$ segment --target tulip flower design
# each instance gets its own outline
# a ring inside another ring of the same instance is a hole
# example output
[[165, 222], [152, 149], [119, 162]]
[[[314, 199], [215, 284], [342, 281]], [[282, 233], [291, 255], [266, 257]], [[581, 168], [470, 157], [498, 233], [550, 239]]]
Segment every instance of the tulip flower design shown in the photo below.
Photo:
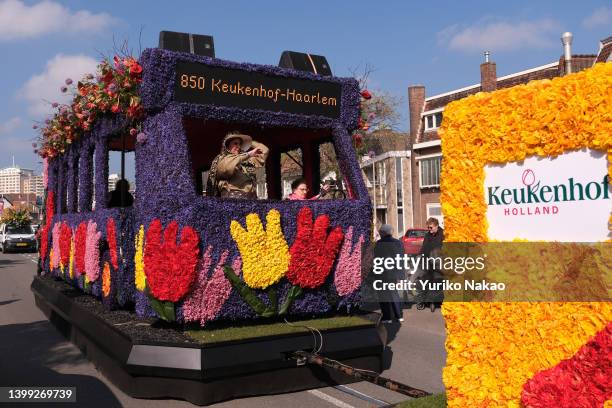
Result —
[[50, 269], [52, 270], [58, 268], [60, 265], [60, 233], [61, 223], [58, 222], [53, 226], [52, 231], [52, 250], [50, 258]]
[[353, 248], [353, 228], [351, 225], [348, 229], [343, 242], [338, 261], [334, 277], [334, 282], [338, 295], [343, 296], [350, 294], [359, 288], [361, 281], [361, 261], [362, 247], [365, 239], [363, 233], [359, 238]]
[[277, 210], [270, 210], [266, 217], [266, 229], [265, 231], [258, 214], [249, 214], [246, 218], [246, 230], [235, 220], [231, 222], [230, 228], [231, 234], [237, 244], [243, 263], [243, 272], [244, 282], [251, 288], [264, 289], [280, 281], [287, 271], [290, 259], [289, 248], [281, 229], [280, 214]]
[[109, 245], [109, 249], [111, 258], [111, 262], [114, 269], [117, 270], [119, 266], [118, 259], [117, 235], [115, 222], [113, 218], [109, 218], [106, 225], [107, 229], [107, 240]]
[[[202, 259], [194, 289], [189, 294], [184, 303], [183, 310], [185, 321], [199, 321], [202, 326], [208, 321], [213, 320], [217, 315], [231, 294], [232, 286], [229, 280], [225, 278], [224, 268], [228, 255], [228, 250], [224, 251], [218, 261], [210, 277], [208, 277], [212, 262], [212, 257], [213, 247], [209, 245]], [[238, 256], [232, 263], [232, 269], [239, 273], [241, 266], [241, 261]]]
[[99, 241], [101, 237], [101, 232], [97, 231], [97, 224], [90, 220], [87, 226], [87, 234], [85, 248], [85, 266], [86, 282], [94, 282], [99, 278], [100, 272], [99, 264], [100, 260]]
[[156, 219], [150, 225], [146, 235], [144, 258], [146, 279], [152, 306], [162, 319], [170, 321], [175, 320], [174, 304], [186, 295], [195, 278], [199, 251], [199, 236], [193, 228], [187, 226], [181, 229], [180, 243], [177, 245], [178, 224], [173, 220], [164, 231], [160, 220]]
[[72, 230], [66, 222], [60, 224], [60, 243], [59, 241], [60, 249], [60, 264], [62, 268], [64, 268], [69, 265], [70, 255], [70, 248], [72, 236]]
[[312, 212], [309, 207], [303, 207], [298, 214], [297, 221], [297, 231], [295, 240], [290, 250], [291, 260], [287, 274], [288, 280], [294, 285], [289, 291], [280, 308], [279, 315], [287, 314], [295, 298], [299, 297], [304, 289], [313, 289], [322, 285], [330, 273], [344, 236], [341, 227], [335, 227], [328, 235], [329, 223], [328, 215], [319, 215], [314, 222]]
[[81, 222], [78, 226], [75, 233], [75, 264], [74, 266], [77, 272], [77, 273], [81, 275], [85, 273], [85, 256], [87, 233], [87, 225], [85, 222]]
[[290, 250], [291, 260], [287, 274], [287, 278], [293, 284], [305, 288], [313, 289], [323, 284], [331, 271], [335, 259], [344, 236], [341, 227], [336, 227], [328, 235], [329, 221], [328, 215], [321, 215], [317, 217], [313, 225], [312, 212], [309, 207], [303, 207], [298, 214], [296, 238]]
[[144, 227], [145, 226], [141, 225], [138, 232], [135, 237], [135, 253], [134, 257], [135, 273], [135, 285], [138, 291], [143, 292], [146, 286], [146, 276], [144, 270]]

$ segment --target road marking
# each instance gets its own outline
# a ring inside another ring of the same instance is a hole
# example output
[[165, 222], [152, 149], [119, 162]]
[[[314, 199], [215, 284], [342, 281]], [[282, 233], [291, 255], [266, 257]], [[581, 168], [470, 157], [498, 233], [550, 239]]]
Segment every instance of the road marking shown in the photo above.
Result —
[[307, 392], [334, 405], [341, 408], [355, 408], [355, 407], [336, 398], [329, 395], [318, 390], [308, 390]]
[[339, 385], [333, 387], [338, 390], [346, 393], [355, 397], [376, 405], [376, 406], [383, 407], [392, 405], [391, 403], [378, 399], [363, 393], [345, 385]]

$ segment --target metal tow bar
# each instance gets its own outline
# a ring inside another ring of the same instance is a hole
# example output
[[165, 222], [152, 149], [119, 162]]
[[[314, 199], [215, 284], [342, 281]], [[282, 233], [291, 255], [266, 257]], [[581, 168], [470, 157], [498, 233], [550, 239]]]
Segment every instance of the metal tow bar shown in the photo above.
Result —
[[336, 370], [341, 372], [356, 379], [367, 381], [413, 398], [419, 398], [431, 395], [430, 393], [398, 382], [381, 376], [373, 371], [357, 369], [328, 358], [315, 354], [303, 351], [295, 351], [292, 356], [297, 360], [298, 365], [311, 364]]

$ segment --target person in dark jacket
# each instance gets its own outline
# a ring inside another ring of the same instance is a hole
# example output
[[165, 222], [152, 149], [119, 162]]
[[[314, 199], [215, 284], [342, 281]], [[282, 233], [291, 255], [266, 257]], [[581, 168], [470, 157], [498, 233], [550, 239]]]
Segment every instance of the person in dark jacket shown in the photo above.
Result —
[[[431, 216], [426, 223], [428, 231], [425, 235], [420, 254], [421, 253], [424, 257], [426, 262], [428, 258], [437, 258], [441, 256], [441, 251], [444, 239], [444, 230], [440, 227], [437, 219]], [[419, 301], [416, 309], [421, 310], [426, 307], [430, 307], [431, 311], [435, 311], [436, 304], [441, 304], [440, 295], [439, 293], [428, 293], [428, 291], [418, 291], [417, 298]], [[436, 281], [434, 277], [439, 275], [441, 273], [433, 269], [423, 271], [423, 275], [418, 279], [423, 280], [429, 280], [432, 282]]]
[[[380, 227], [379, 233], [381, 238], [376, 243], [374, 249], [374, 258], [391, 258], [395, 259], [398, 254], [403, 258], [404, 252], [403, 244], [392, 236], [393, 229], [389, 224], [385, 224]], [[400, 297], [397, 291], [386, 290], [382, 295], [379, 302], [382, 314], [382, 319], [383, 323], [391, 323], [395, 321], [403, 322]], [[385, 269], [381, 276], [381, 280], [386, 283], [395, 283], [404, 278], [404, 270], [393, 268]]]
[[429, 257], [431, 252], [435, 248], [442, 248], [442, 244], [444, 240], [444, 233], [443, 229], [439, 225], [438, 219], [431, 217], [427, 220], [426, 224], [428, 231], [425, 235], [423, 243], [421, 248], [421, 252], [425, 257]]
[[132, 195], [129, 191], [130, 186], [128, 181], [124, 179], [120, 179], [116, 182], [115, 189], [110, 193], [110, 197], [108, 203], [108, 208], [115, 207], [129, 207], [133, 205], [134, 199]]

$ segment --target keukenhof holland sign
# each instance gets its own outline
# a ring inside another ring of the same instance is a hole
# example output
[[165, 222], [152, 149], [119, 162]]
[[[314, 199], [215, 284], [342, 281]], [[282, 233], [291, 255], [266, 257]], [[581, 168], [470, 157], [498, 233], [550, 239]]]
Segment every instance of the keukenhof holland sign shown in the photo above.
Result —
[[521, 162], [514, 162], [503, 165], [485, 165], [485, 177], [484, 192], [487, 205], [488, 235], [492, 240], [511, 240], [518, 237], [536, 240], [582, 242], [605, 241], [609, 232], [607, 223], [612, 205], [612, 193], [608, 177], [608, 162], [605, 152], [587, 149], [565, 153], [555, 158], [529, 157]]

